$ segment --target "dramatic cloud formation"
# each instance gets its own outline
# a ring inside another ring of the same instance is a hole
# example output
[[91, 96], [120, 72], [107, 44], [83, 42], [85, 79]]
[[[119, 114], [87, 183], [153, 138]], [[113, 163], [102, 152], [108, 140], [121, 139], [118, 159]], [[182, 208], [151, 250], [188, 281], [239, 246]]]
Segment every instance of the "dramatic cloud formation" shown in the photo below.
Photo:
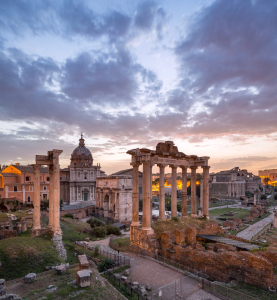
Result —
[[[0, 142], [4, 142], [9, 147], [21, 145], [23, 154], [7, 150], [1, 159], [7, 161], [16, 157], [25, 157], [31, 144], [37, 151], [38, 140], [43, 139], [41, 146], [62, 143], [62, 149], [72, 149], [73, 141], [67, 139], [82, 131], [96, 142], [94, 151], [111, 156], [126, 150], [113, 149], [123, 144], [127, 147], [148, 146], [154, 147], [157, 141], [172, 139], [186, 140], [194, 147], [199, 147], [206, 142], [222, 139], [220, 143], [241, 146], [253, 143], [253, 138], [276, 141], [277, 87], [277, 5], [276, 1], [248, 0], [216, 0], [199, 8], [192, 0], [190, 12], [185, 11], [181, 4], [171, 3], [170, 10], [165, 1], [114, 1], [112, 5], [105, 0], [97, 5], [90, 1], [37, 1], [16, 0], [12, 1], [0, 1], [0, 103], [2, 127], [0, 131]], [[233, 164], [238, 163], [251, 165], [251, 161], [259, 162], [271, 160], [272, 154], [255, 153], [250, 155], [246, 150], [239, 159], [227, 159], [217, 163]], [[51, 54], [47, 53], [50, 45]]]

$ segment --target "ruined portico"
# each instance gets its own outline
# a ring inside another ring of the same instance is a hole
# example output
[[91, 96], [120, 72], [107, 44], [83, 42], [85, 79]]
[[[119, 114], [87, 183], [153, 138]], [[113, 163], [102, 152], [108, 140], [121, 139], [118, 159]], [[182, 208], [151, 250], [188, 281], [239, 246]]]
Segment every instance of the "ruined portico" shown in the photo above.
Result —
[[[66, 251], [63, 246], [62, 241], [62, 231], [60, 225], [60, 174], [59, 155], [64, 151], [60, 150], [54, 149], [52, 151], [48, 151], [47, 155], [36, 155], [36, 164], [32, 164], [34, 171], [34, 198], [33, 203], [34, 207], [33, 214], [33, 226], [31, 234], [34, 237], [42, 234], [46, 232], [50, 232], [52, 234], [52, 238], [61, 257], [66, 258]], [[40, 203], [40, 165], [47, 165], [49, 168], [49, 219], [48, 228], [41, 228]]]
[[[151, 182], [151, 168], [156, 164], [160, 170], [160, 184], [159, 197], [160, 201], [159, 208], [159, 220], [165, 220], [165, 205], [164, 182], [164, 167], [169, 166], [172, 171], [171, 217], [177, 216], [177, 168], [182, 168], [182, 217], [187, 218], [187, 169], [191, 168], [191, 217], [197, 217], [196, 200], [196, 171], [198, 167], [203, 167], [203, 215], [207, 220], [209, 217], [209, 168], [208, 163], [209, 157], [199, 157], [195, 155], [187, 155], [179, 151], [172, 141], [167, 141], [163, 143], [157, 143], [156, 150], [152, 150], [144, 148], [130, 150], [126, 153], [132, 155], [131, 165], [133, 166], [133, 196], [131, 238], [131, 244], [144, 248], [148, 248], [148, 239], [154, 232], [151, 226], [152, 215], [151, 200], [151, 191], [152, 187]], [[140, 227], [139, 219], [138, 178], [138, 169], [141, 164], [143, 167], [143, 210], [142, 227]]]

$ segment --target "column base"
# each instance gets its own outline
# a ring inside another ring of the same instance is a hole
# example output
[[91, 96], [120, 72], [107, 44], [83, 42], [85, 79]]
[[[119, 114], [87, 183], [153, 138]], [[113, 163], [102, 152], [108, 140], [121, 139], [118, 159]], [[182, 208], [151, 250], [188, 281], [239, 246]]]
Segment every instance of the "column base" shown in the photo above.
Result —
[[210, 219], [209, 216], [204, 216], [208, 221]]
[[147, 232], [147, 234], [151, 234], [155, 232], [154, 231], [151, 227], [142, 227], [142, 230]]
[[138, 222], [132, 222], [131, 226], [139, 226], [141, 224]]
[[39, 236], [44, 234], [48, 234], [49, 232], [49, 228], [46, 228], [34, 229], [35, 228], [31, 229], [31, 237], [34, 237]]
[[196, 218], [197, 216], [197, 214], [191, 214], [192, 219], [193, 218]]
[[188, 216], [186, 215], [184, 216], [180, 217], [182, 218], [188, 218]]

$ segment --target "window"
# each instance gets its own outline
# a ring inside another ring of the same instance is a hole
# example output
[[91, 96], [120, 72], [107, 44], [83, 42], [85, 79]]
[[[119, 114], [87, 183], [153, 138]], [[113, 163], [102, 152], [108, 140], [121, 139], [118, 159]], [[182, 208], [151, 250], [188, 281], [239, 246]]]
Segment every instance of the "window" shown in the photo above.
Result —
[[28, 176], [26, 176], [26, 181], [30, 181], [30, 177]]
[[142, 187], [139, 187], [139, 194], [142, 194]]
[[78, 172], [78, 177], [80, 177], [80, 172]]
[[46, 191], [47, 189], [47, 187], [45, 186], [43, 186], [43, 190]]
[[84, 174], [84, 178], [86, 181], [87, 177], [87, 173]]
[[16, 186], [15, 185], [13, 191], [16, 192], [18, 191], [18, 187]]
[[50, 181], [50, 177], [47, 177], [47, 181], [49, 182]]
[[31, 201], [31, 197], [29, 195], [27, 198], [27, 202], [30, 203]]

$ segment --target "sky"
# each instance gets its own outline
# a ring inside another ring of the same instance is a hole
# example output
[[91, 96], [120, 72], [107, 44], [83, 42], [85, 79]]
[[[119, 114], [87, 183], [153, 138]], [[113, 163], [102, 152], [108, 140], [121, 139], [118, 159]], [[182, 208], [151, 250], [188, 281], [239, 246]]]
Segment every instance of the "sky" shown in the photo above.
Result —
[[[129, 167], [131, 158], [125, 151], [143, 146], [154, 150], [158, 142], [172, 140], [180, 151], [188, 155], [210, 156], [210, 173], [228, 169], [238, 166], [256, 174], [259, 169], [277, 168], [277, 1], [267, 0], [169, 0], [150, 1], [128, 0], [75, 1], [71, 0], [42, 1], [0, 0], [0, 164], [20, 163], [24, 165], [34, 163], [36, 154], [46, 155], [47, 151], [61, 148], [60, 167], [67, 167], [70, 162], [70, 155], [78, 145], [81, 132], [83, 132], [86, 145], [92, 153], [95, 163], [100, 163], [102, 170], [109, 174]], [[153, 172], [159, 171], [155, 166]]]

